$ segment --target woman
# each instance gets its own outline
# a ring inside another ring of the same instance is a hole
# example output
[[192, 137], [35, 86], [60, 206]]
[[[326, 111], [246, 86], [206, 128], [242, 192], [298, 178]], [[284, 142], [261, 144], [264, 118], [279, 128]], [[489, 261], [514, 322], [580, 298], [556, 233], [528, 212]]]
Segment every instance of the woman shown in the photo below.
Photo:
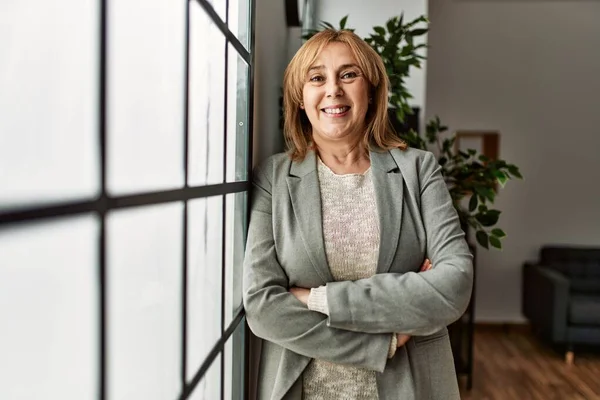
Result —
[[[306, 42], [291, 61], [284, 77], [285, 134], [290, 152], [273, 156], [256, 169], [244, 271], [244, 301], [249, 327], [263, 342], [259, 373], [258, 399], [328, 400], [341, 399], [460, 399], [446, 326], [460, 317], [468, 305], [472, 284], [472, 258], [435, 157], [431, 153], [409, 148], [395, 136], [387, 120], [388, 81], [382, 61], [369, 45], [349, 31], [324, 30]], [[429, 257], [434, 269], [426, 262], [421, 273], [422, 261]]]

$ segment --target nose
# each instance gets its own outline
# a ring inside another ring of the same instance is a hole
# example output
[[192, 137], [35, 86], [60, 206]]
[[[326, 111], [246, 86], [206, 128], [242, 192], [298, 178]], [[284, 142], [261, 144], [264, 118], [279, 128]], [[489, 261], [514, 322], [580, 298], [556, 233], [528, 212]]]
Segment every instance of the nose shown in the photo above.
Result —
[[341, 87], [340, 83], [338, 79], [329, 79], [327, 83], [326, 90], [326, 94], [328, 98], [334, 98], [339, 97], [343, 95], [343, 91]]

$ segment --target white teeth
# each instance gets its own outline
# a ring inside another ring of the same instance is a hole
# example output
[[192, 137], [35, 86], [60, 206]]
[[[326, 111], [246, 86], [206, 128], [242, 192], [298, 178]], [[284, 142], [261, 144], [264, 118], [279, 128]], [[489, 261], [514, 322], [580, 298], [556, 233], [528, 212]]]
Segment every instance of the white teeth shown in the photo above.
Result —
[[346, 107], [342, 107], [340, 108], [334, 108], [324, 109], [324, 111], [328, 114], [340, 114], [347, 111], [350, 108]]

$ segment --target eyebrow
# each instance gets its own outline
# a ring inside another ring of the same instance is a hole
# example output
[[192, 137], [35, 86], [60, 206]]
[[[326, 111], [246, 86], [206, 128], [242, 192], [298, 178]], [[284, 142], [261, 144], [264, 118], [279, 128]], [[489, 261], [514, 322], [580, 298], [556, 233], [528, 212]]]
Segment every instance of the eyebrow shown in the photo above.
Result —
[[[359, 68], [358, 65], [354, 64], [344, 64], [340, 66], [339, 70], [347, 69], [348, 68]], [[309, 73], [316, 70], [321, 70], [325, 69], [325, 66], [321, 65], [317, 65], [310, 68], [309, 69]]]

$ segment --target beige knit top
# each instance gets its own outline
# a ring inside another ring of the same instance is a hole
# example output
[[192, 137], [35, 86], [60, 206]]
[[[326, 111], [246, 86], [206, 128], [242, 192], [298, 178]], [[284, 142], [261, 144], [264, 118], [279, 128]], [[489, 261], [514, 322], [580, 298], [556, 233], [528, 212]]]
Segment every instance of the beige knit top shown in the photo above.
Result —
[[[354, 280], [371, 277], [376, 271], [380, 239], [378, 216], [370, 167], [364, 174], [335, 175], [319, 158], [318, 163], [318, 172], [321, 194], [324, 243], [329, 267], [333, 277], [337, 281]], [[374, 400], [378, 398], [375, 376], [375, 372], [356, 367], [336, 364], [314, 358], [303, 373], [303, 400]], [[327, 314], [326, 286], [312, 290], [309, 299], [309, 308]], [[390, 357], [395, 350], [395, 343], [391, 344]]]

